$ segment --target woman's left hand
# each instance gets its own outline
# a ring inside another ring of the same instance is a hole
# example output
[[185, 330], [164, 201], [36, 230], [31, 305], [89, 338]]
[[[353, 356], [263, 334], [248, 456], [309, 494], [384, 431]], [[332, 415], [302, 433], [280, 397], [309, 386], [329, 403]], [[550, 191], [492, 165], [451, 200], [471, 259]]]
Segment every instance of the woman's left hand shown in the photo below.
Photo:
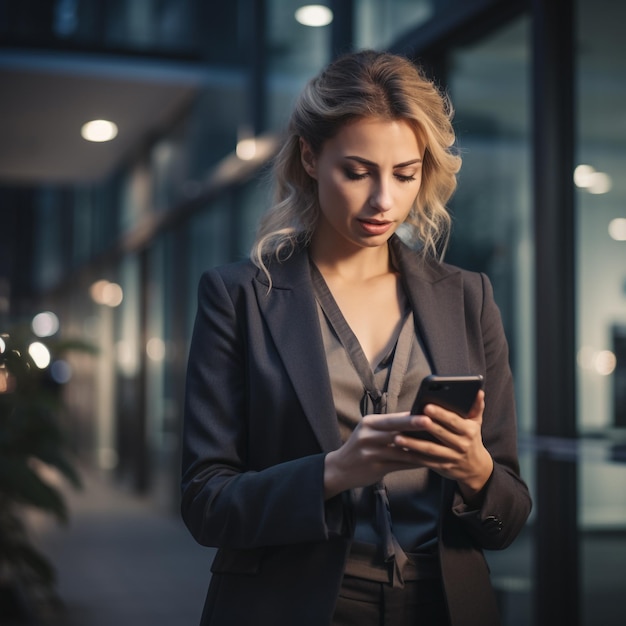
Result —
[[395, 444], [420, 457], [424, 465], [448, 479], [456, 480], [467, 504], [475, 499], [487, 482], [493, 470], [493, 459], [482, 443], [481, 429], [485, 404], [485, 392], [480, 390], [468, 415], [464, 418], [455, 413], [433, 404], [426, 405], [423, 414], [414, 418], [414, 423], [420, 430], [431, 434], [437, 441], [420, 439], [404, 435], [395, 436]]

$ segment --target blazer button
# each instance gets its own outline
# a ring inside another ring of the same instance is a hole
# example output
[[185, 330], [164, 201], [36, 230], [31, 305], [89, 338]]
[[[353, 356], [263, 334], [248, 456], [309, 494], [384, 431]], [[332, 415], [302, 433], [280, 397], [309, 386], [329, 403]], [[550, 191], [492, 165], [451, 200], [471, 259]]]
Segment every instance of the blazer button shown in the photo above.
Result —
[[502, 531], [503, 525], [502, 520], [495, 516], [491, 515], [484, 519], [483, 524], [487, 531], [494, 534]]

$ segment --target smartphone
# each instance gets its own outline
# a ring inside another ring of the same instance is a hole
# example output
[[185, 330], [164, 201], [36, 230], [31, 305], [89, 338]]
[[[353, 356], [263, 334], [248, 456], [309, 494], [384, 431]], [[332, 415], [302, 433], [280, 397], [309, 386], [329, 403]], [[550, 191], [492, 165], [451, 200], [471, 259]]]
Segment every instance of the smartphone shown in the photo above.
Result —
[[[483, 386], [483, 379], [482, 375], [452, 376], [429, 375], [422, 380], [411, 413], [417, 415], [422, 413], [426, 404], [435, 404], [454, 412], [462, 417], [466, 417], [476, 398], [477, 393]], [[421, 431], [405, 432], [407, 436], [426, 438], [433, 439], [430, 435]]]

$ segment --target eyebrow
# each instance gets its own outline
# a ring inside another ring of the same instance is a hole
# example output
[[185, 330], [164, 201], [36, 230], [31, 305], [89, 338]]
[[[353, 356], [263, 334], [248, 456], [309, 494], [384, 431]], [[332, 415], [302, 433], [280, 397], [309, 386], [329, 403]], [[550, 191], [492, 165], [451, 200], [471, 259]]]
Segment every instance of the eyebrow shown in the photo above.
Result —
[[[344, 158], [351, 160], [353, 160], [361, 164], [369, 166], [378, 168], [379, 167], [376, 163], [355, 155], [348, 155]], [[394, 165], [393, 168], [394, 169], [406, 167], [423, 162], [422, 161], [422, 158], [418, 158], [401, 163]]]

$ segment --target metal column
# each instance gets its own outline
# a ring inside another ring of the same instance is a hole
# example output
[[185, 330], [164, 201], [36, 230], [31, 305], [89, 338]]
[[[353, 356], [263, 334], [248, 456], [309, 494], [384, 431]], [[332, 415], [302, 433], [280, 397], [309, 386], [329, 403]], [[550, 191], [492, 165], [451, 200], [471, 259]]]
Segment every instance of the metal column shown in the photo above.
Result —
[[[536, 264], [536, 432], [539, 437], [576, 438], [575, 301], [575, 221], [573, 176], [575, 123], [574, 20], [574, 0], [533, 0], [533, 88], [534, 139], [533, 154]], [[535, 507], [535, 626], [576, 626], [579, 622], [579, 550], [577, 508], [577, 467], [575, 459], [564, 460], [539, 452], [537, 460]]]

